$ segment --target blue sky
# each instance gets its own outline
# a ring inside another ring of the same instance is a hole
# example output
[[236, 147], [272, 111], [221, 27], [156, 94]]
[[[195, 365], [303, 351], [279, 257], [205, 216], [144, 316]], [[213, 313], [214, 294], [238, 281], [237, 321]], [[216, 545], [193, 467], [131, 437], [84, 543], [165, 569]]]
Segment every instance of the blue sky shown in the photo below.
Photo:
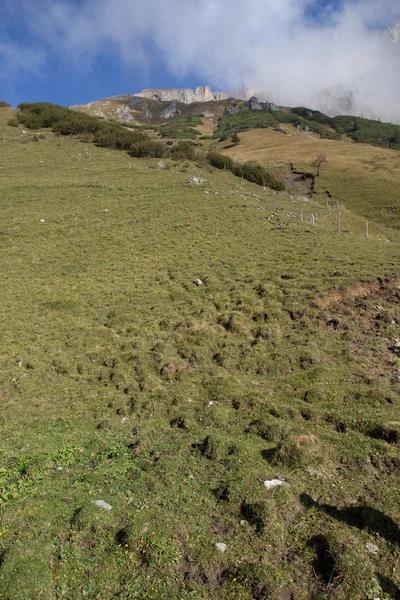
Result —
[[[336, 0], [329, 2], [317, 0], [146, 0], [49, 0], [0, 0], [2, 19], [0, 25], [0, 97], [15, 105], [24, 101], [50, 101], [66, 105], [78, 104], [113, 95], [136, 92], [149, 87], [193, 87], [206, 84], [224, 90], [230, 90], [244, 83], [272, 85], [275, 94], [293, 101], [304, 92], [300, 89], [305, 76], [311, 77], [310, 86], [314, 88], [318, 81], [326, 85], [326, 70], [330, 68], [336, 85], [362, 75], [368, 32], [387, 26], [400, 16], [398, 0]], [[343, 47], [351, 41], [349, 52], [344, 56]], [[294, 90], [289, 90], [287, 79], [291, 80]], [[314, 72], [316, 81], [311, 80]]]

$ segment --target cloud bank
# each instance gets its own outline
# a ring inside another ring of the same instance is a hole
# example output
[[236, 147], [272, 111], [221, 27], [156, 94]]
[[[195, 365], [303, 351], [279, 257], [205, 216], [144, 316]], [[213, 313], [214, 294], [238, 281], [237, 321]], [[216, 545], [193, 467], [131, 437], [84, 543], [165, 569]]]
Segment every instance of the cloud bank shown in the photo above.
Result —
[[[336, 110], [335, 97], [342, 98], [341, 108], [352, 105], [359, 114], [374, 115], [386, 120], [400, 121], [400, 44], [390, 44], [382, 34], [382, 29], [400, 17], [399, 0], [343, 0], [341, 4], [330, 5], [320, 0], [142, 0], [39, 0], [32, 5], [24, 0], [13, 0], [12, 7], [20, 6], [19, 15], [23, 14], [36, 50], [29, 47], [22, 49], [40, 58], [44, 52], [72, 64], [74, 69], [90, 69], [102, 55], [112, 55], [128, 66], [149, 67], [153, 61], [161, 61], [166, 69], [176, 77], [182, 78], [190, 74], [210, 85], [225, 90], [235, 89], [245, 83], [250, 84], [271, 101], [281, 105], [294, 106], [302, 105], [321, 108]], [[157, 87], [157, 81], [152, 81], [153, 87]]]

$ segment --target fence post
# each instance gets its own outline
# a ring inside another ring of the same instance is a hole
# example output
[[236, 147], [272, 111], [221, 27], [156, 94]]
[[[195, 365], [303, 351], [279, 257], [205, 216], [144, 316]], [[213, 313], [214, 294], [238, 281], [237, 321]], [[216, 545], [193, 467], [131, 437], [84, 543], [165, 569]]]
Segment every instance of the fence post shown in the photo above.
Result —
[[338, 212], [338, 232], [342, 231], [341, 230], [341, 215], [339, 210]]

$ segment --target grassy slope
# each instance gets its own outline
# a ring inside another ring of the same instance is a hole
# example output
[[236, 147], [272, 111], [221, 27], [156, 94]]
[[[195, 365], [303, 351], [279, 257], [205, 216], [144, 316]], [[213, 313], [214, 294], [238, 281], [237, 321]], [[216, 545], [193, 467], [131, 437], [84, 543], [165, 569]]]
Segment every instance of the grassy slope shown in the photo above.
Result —
[[[396, 432], [399, 405], [396, 356], [388, 349], [399, 328], [397, 282], [361, 286], [356, 283], [396, 275], [400, 252], [397, 234], [374, 226], [369, 241], [359, 234], [336, 235], [331, 217], [320, 217], [314, 228], [299, 220], [300, 209], [309, 214], [317, 205], [257, 188], [226, 173], [171, 163], [172, 169], [151, 168], [158, 162], [132, 160], [124, 153], [100, 149], [45, 132], [39, 143], [6, 124], [10, 111], [0, 111], [2, 209], [0, 247], [2, 276], [1, 345], [0, 596], [1, 600], [44, 598], [252, 599], [293, 597], [299, 599], [394, 597], [400, 544], [397, 500], [399, 488], [399, 444]], [[267, 492], [262, 480], [286, 477], [292, 487]], [[89, 503], [102, 498], [114, 506], [109, 513]], [[204, 185], [187, 184], [192, 174], [206, 178]], [[379, 545], [377, 558], [366, 550], [367, 541]], [[219, 555], [212, 545], [225, 541], [227, 552]], [[197, 289], [191, 281], [198, 276], [207, 284]], [[234, 153], [245, 151], [248, 133]]]
[[[398, 199], [398, 183], [400, 179], [400, 152], [383, 149], [364, 144], [328, 140], [298, 132], [292, 126], [284, 125], [291, 135], [284, 135], [269, 129], [249, 131], [241, 135], [242, 142], [237, 147], [230, 147], [225, 150], [234, 160], [241, 161], [256, 160], [270, 166], [278, 167], [287, 166], [291, 161], [299, 169], [316, 173], [315, 161], [317, 154], [321, 152], [327, 155], [328, 165], [322, 170], [321, 177], [316, 180], [316, 200], [324, 205], [327, 191], [332, 195], [332, 201], [341, 203], [347, 208], [370, 219], [396, 227], [400, 227], [400, 205]], [[232, 146], [226, 143], [222, 147]]]

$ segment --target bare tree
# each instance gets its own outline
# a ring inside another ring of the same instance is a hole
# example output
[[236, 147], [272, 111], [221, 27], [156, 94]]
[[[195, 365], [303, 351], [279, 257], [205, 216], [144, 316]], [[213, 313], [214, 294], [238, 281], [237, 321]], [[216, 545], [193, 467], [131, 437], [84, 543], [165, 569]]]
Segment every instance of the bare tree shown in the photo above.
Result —
[[318, 176], [320, 176], [321, 168], [327, 164], [328, 160], [326, 154], [322, 153], [319, 153], [317, 156], [315, 163], [318, 169]]

